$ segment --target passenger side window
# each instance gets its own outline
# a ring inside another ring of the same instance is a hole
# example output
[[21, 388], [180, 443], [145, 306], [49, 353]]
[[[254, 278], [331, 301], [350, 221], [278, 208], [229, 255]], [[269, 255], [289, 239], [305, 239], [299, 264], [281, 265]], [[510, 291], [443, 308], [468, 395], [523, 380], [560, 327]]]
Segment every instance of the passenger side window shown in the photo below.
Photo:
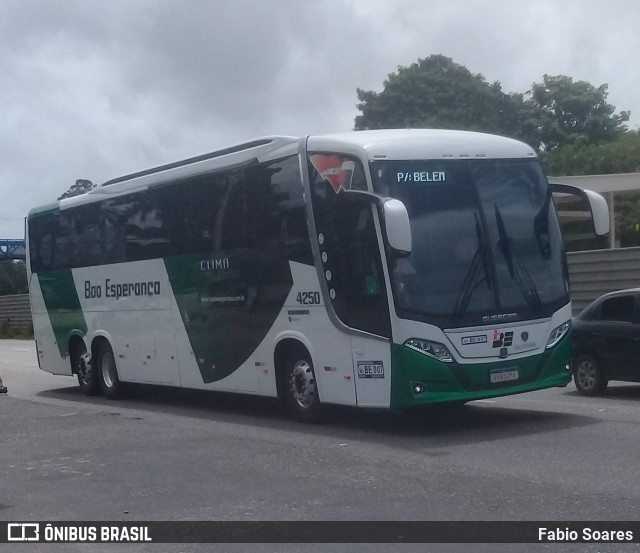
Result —
[[618, 296], [604, 300], [600, 308], [600, 319], [604, 321], [626, 322], [631, 323], [633, 320], [635, 300], [635, 296]]
[[370, 203], [352, 202], [343, 197], [342, 187], [348, 190], [366, 190], [366, 179], [362, 165], [357, 159], [335, 154], [311, 154], [310, 159], [311, 191], [318, 242], [330, 300], [336, 315], [346, 326], [381, 336], [391, 337], [389, 312], [382, 266], [372, 207]]

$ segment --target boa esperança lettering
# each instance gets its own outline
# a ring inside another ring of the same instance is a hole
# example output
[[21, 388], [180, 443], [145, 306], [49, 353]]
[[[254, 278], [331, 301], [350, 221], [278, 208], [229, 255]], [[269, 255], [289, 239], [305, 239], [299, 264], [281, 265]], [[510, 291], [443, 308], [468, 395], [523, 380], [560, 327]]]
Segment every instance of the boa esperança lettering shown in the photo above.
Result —
[[160, 295], [161, 291], [160, 281], [148, 281], [121, 283], [114, 283], [111, 279], [107, 278], [103, 284], [93, 284], [87, 279], [84, 284], [84, 298], [89, 299], [100, 298], [104, 297], [117, 300], [126, 297], [140, 297], [144, 296], [151, 297], [155, 295]]

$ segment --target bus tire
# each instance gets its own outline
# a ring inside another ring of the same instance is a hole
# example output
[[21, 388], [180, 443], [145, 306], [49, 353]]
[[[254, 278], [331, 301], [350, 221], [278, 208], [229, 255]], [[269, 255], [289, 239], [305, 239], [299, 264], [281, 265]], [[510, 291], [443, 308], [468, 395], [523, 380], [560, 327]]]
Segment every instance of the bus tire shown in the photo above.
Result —
[[588, 396], [595, 396], [603, 393], [608, 383], [597, 360], [592, 356], [588, 354], [582, 354], [575, 359], [574, 366], [574, 382], [577, 389], [581, 394]]
[[104, 341], [99, 346], [97, 360], [97, 368], [99, 376], [100, 386], [105, 397], [109, 399], [119, 399], [122, 395], [122, 384], [118, 376], [115, 357], [112, 348], [108, 342]]
[[309, 354], [301, 348], [296, 348], [287, 358], [285, 369], [285, 398], [288, 409], [298, 421], [308, 423], [317, 423], [321, 421], [322, 408], [317, 389], [313, 365]]
[[73, 347], [71, 355], [72, 371], [76, 373], [80, 389], [85, 395], [90, 396], [98, 395], [101, 391], [100, 384], [97, 372], [91, 361], [91, 357], [87, 352], [84, 342], [79, 342]]

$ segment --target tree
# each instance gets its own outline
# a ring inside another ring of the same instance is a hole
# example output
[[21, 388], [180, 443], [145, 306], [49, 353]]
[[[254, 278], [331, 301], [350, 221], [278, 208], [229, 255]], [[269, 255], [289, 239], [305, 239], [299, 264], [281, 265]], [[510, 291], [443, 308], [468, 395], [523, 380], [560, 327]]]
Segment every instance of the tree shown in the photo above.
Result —
[[465, 67], [442, 55], [432, 55], [407, 67], [399, 67], [396, 73], [390, 73], [381, 93], [357, 89], [359, 102], [358, 109], [363, 113], [355, 118], [355, 130], [387, 128], [443, 128], [473, 130], [501, 134], [521, 139], [528, 140], [527, 134], [535, 130], [536, 126], [531, 120], [532, 113], [522, 94], [504, 94], [498, 81], [489, 84], [481, 74], [473, 74]]
[[575, 175], [586, 175], [609, 174], [633, 172], [640, 172], [640, 133], [636, 131], [627, 131], [614, 140], [609, 142], [597, 144], [586, 144], [574, 143], [559, 147], [543, 156], [543, 160], [547, 174], [556, 176]]
[[607, 84], [596, 87], [584, 81], [573, 81], [572, 77], [544, 75], [542, 83], [533, 83], [531, 89], [525, 93], [504, 93], [499, 82], [488, 83], [482, 75], [473, 73], [443, 55], [433, 55], [407, 67], [399, 67], [396, 73], [389, 74], [381, 93], [357, 89], [360, 114], [355, 118], [355, 129], [402, 128], [421, 127], [463, 129], [500, 134], [524, 141], [540, 152], [549, 152], [568, 144], [601, 144], [615, 139], [625, 133], [629, 112], [614, 113], [615, 107], [607, 103]]
[[539, 122], [539, 142], [533, 146], [542, 151], [551, 151], [565, 144], [598, 144], [614, 140], [627, 130], [625, 122], [629, 120], [630, 112], [623, 111], [619, 114], [614, 113], [615, 107], [605, 101], [608, 95], [606, 83], [597, 88], [585, 81], [574, 81], [571, 77], [560, 75], [554, 76], [544, 75], [542, 83], [533, 83], [531, 90], [525, 95], [533, 110], [538, 112]]
[[28, 293], [28, 289], [26, 271], [26, 264], [22, 261], [2, 261], [0, 264], [0, 296]]
[[96, 185], [92, 183], [92, 181], [85, 179], [77, 179], [75, 183], [65, 192], [56, 199], [60, 200], [83, 194], [93, 189]]

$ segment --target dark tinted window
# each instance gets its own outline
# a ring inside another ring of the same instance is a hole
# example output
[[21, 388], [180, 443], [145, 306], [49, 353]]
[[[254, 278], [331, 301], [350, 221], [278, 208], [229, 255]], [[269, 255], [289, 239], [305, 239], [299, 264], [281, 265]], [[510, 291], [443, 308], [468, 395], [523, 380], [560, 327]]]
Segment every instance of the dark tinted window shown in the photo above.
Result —
[[549, 315], [568, 302], [568, 283], [559, 227], [545, 177], [537, 160], [436, 160], [376, 161], [370, 165], [374, 188], [378, 193], [400, 199], [407, 208], [411, 223], [412, 253], [406, 258], [393, 259], [390, 267], [398, 312], [401, 317], [427, 321], [444, 326], [454, 324], [459, 327], [481, 323], [487, 314], [511, 312], [522, 319]]
[[54, 264], [53, 253], [53, 246], [55, 239], [55, 235], [57, 231], [58, 213], [54, 212], [35, 214], [29, 221], [29, 246], [31, 270], [35, 272], [46, 269], [53, 268]]
[[633, 296], [617, 296], [604, 300], [600, 307], [600, 319], [606, 321], [633, 322], [635, 299]]
[[[331, 303], [336, 314], [344, 324], [350, 327], [383, 336], [390, 336], [390, 323], [386, 291], [378, 242], [374, 225], [373, 208], [369, 203], [351, 202], [346, 199], [334, 182], [322, 176], [314, 165], [310, 164], [312, 199], [323, 268]], [[366, 181], [359, 161], [353, 160], [353, 176], [350, 189], [366, 189]]]
[[270, 255], [284, 256], [291, 260], [309, 264], [313, 263], [310, 247], [306, 212], [300, 178], [298, 158], [292, 157], [287, 159], [250, 168], [247, 172], [244, 188], [244, 221], [243, 226], [248, 246], [265, 252]]
[[256, 164], [198, 177], [149, 190], [62, 211], [34, 215], [28, 222], [32, 271], [134, 261], [194, 253], [224, 251], [238, 249], [251, 249], [305, 263], [312, 263], [304, 203], [297, 156], [260, 165]]
[[[115, 246], [112, 252], [114, 256], [109, 262], [144, 260], [162, 256], [171, 249], [171, 242], [166, 228], [164, 224], [164, 210], [158, 199], [158, 194], [155, 190], [145, 194], [139, 193], [115, 199], [103, 206], [103, 217], [107, 217], [116, 225]], [[121, 243], [124, 239], [124, 249]], [[120, 257], [124, 251], [124, 257]]]

